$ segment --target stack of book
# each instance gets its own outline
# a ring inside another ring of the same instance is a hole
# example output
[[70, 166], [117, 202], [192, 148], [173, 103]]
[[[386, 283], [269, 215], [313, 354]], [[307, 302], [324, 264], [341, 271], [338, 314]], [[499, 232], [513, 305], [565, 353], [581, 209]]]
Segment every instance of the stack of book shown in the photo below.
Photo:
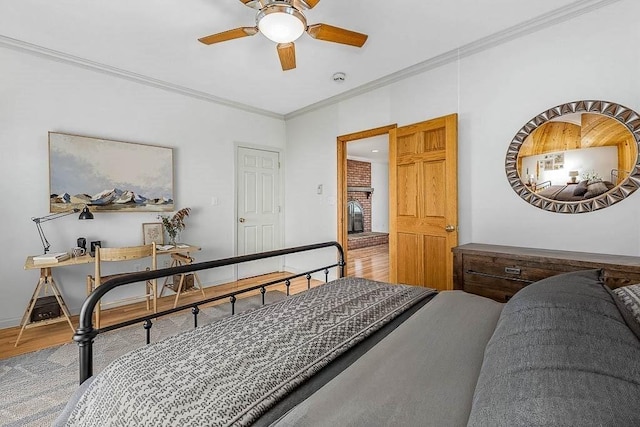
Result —
[[34, 255], [33, 260], [34, 264], [46, 264], [57, 263], [66, 260], [70, 258], [70, 254], [67, 252], [63, 252], [61, 253], [52, 253], [35, 256]]

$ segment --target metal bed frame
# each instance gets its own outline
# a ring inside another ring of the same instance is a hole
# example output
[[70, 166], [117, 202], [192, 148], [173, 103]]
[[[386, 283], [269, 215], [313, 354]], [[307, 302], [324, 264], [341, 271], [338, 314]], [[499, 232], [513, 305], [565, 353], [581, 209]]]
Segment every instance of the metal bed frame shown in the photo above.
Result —
[[[153, 325], [152, 319], [168, 315], [191, 308], [194, 320], [194, 328], [198, 327], [199, 306], [228, 298], [231, 304], [231, 315], [235, 314], [235, 308], [236, 296], [259, 289], [262, 295], [262, 302], [264, 306], [266, 288], [281, 283], [285, 284], [288, 297], [290, 284], [292, 279], [303, 277], [307, 278], [307, 290], [311, 285], [311, 274], [323, 271], [327, 284], [329, 269], [337, 266], [339, 278], [344, 277], [344, 251], [341, 245], [335, 241], [327, 242], [228, 258], [162, 269], [124, 274], [110, 279], [94, 290], [87, 298], [82, 306], [79, 317], [79, 325], [72, 339], [78, 344], [79, 352], [79, 383], [83, 383], [93, 375], [93, 349], [94, 339], [98, 334], [121, 328], [142, 322], [146, 333], [146, 343], [150, 344], [150, 332]], [[320, 249], [329, 247], [336, 247], [338, 254], [338, 259], [336, 263], [310, 270], [303, 273], [296, 274], [240, 290], [182, 305], [178, 307], [139, 317], [116, 324], [97, 329], [93, 327], [93, 313], [96, 306], [102, 297], [113, 289], [133, 283], [156, 279], [171, 276], [175, 274], [183, 274], [264, 259]]]

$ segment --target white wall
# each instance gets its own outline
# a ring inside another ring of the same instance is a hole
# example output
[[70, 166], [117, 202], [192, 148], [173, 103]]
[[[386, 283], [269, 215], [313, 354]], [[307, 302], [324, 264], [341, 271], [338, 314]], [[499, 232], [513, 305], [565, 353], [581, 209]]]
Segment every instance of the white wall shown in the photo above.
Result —
[[374, 192], [372, 195], [372, 231], [389, 233], [389, 194], [388, 190], [389, 184], [388, 163], [371, 162], [371, 179]]
[[[337, 169], [336, 134], [334, 126], [338, 119], [338, 111], [332, 107], [313, 111], [313, 118], [309, 121], [299, 121], [293, 120], [287, 123], [286, 128], [287, 137], [286, 158], [284, 172], [286, 183], [285, 206], [285, 247], [289, 247], [336, 240], [337, 226], [337, 213], [336, 209], [337, 195]], [[305, 253], [286, 257], [285, 270], [295, 272], [301, 272], [308, 268], [318, 267], [318, 263], [330, 263], [336, 260], [336, 251], [328, 249], [322, 253]], [[318, 195], [316, 191], [318, 183], [323, 185], [323, 195]], [[292, 196], [287, 195], [291, 192]]]
[[[640, 85], [636, 82], [640, 68], [640, 33], [637, 29], [636, 18], [640, 12], [640, 2], [625, 0], [476, 54], [334, 105], [287, 120], [288, 186], [286, 209], [289, 216], [309, 215], [315, 226], [311, 229], [300, 228], [298, 223], [286, 221], [286, 234], [289, 243], [294, 234], [297, 242], [335, 239], [336, 207], [328, 200], [316, 200], [312, 210], [297, 202], [301, 190], [311, 189], [321, 175], [327, 192], [336, 185], [335, 137], [339, 135], [373, 128], [397, 122], [400, 126], [457, 112], [459, 116], [459, 209], [460, 243], [474, 242], [635, 255], [640, 255], [640, 220], [636, 214], [640, 206], [640, 193], [607, 209], [591, 213], [572, 215], [550, 213], [529, 205], [517, 196], [507, 182], [504, 166], [507, 147], [517, 131], [532, 117], [555, 105], [581, 99], [600, 99], [614, 101], [640, 111]], [[311, 160], [319, 155], [328, 162], [320, 165]]]
[[[174, 148], [174, 182], [177, 208], [189, 206], [193, 209], [181, 240], [202, 246], [203, 250], [194, 255], [199, 262], [234, 255], [234, 142], [280, 148], [284, 147], [285, 125], [283, 120], [253, 114], [203, 101], [9, 49], [0, 48], [1, 77], [0, 82], [0, 170], [2, 175], [1, 192], [4, 201], [0, 231], [5, 247], [0, 262], [0, 290], [0, 328], [18, 324], [38, 280], [38, 270], [23, 271], [26, 255], [42, 253], [42, 249], [35, 225], [29, 218], [48, 214], [48, 153], [47, 132], [52, 131], [164, 146]], [[78, 221], [73, 215], [45, 223], [43, 227], [54, 251], [66, 251], [75, 245], [76, 238], [81, 236], [113, 246], [142, 244], [142, 222], [158, 222], [156, 213], [100, 213], [91, 221]], [[77, 312], [85, 296], [85, 277], [92, 272], [90, 265], [56, 268], [53, 273], [72, 312]], [[231, 268], [200, 274], [206, 285], [233, 280]], [[135, 285], [134, 293], [142, 294], [142, 285]], [[211, 205], [212, 196], [218, 198], [219, 205]]]

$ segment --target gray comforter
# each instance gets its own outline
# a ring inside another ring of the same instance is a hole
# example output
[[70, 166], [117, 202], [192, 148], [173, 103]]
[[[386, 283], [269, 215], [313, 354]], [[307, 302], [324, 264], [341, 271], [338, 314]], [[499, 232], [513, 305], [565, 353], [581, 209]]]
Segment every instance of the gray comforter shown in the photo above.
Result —
[[490, 299], [458, 291], [444, 291], [439, 294], [343, 372], [279, 420], [274, 427], [323, 427], [346, 426], [354, 427], [403, 426], [438, 427], [465, 426], [469, 415], [474, 390], [482, 363], [484, 349], [494, 330], [503, 305]]
[[228, 318], [129, 353], [110, 365], [95, 378], [69, 417], [68, 425], [88, 426], [121, 425], [158, 426], [202, 426], [249, 425], [284, 396], [351, 346], [359, 342], [416, 303], [436, 293], [432, 289], [400, 285], [393, 285], [347, 277], [304, 293], [250, 312]]

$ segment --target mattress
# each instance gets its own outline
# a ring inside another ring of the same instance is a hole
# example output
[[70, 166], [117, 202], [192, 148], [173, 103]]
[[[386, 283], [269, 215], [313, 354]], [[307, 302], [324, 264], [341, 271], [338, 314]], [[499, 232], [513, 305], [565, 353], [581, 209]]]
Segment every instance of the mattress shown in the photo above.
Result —
[[466, 426], [471, 407], [474, 390], [483, 360], [484, 349], [495, 329], [503, 304], [479, 296], [458, 291], [446, 291], [440, 293], [355, 362], [311, 396], [273, 424], [274, 427], [317, 426]]

